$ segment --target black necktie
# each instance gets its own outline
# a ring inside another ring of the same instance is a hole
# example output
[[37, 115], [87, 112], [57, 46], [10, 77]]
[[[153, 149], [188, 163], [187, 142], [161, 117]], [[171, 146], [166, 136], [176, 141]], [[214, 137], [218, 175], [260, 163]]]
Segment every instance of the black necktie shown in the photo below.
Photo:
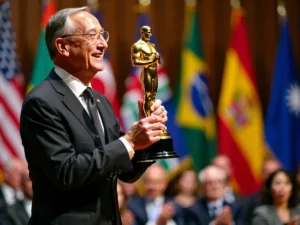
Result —
[[87, 102], [88, 110], [89, 112], [96, 129], [100, 137], [103, 146], [105, 144], [103, 128], [102, 127], [100, 121], [96, 103], [96, 100], [93, 95], [92, 89], [89, 87], [88, 86], [84, 92], [84, 93], [87, 98]]

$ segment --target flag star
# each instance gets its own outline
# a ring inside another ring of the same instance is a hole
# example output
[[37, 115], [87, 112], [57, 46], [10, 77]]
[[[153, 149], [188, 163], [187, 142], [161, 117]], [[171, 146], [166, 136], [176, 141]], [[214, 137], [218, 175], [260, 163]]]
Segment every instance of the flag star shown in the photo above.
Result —
[[290, 111], [294, 114], [298, 116], [300, 113], [300, 89], [299, 85], [294, 83], [295, 84], [291, 84], [287, 91], [286, 99], [288, 107], [289, 107]]

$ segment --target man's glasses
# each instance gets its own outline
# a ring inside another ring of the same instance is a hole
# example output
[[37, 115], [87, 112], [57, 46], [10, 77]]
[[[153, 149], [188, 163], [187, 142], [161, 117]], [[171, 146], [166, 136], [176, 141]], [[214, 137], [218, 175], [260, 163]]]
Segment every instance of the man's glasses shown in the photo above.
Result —
[[92, 44], [96, 44], [97, 42], [101, 40], [101, 38], [106, 42], [108, 42], [109, 38], [109, 32], [107, 31], [102, 31], [98, 33], [81, 34], [76, 34], [66, 35], [62, 36], [62, 38], [71, 37], [82, 36], [86, 38], [88, 42]]

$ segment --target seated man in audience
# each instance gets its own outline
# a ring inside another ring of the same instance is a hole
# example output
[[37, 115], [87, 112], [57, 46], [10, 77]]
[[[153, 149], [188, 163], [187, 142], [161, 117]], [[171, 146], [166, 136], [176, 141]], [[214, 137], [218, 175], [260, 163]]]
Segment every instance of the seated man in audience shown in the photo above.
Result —
[[233, 225], [231, 224], [239, 225], [243, 224], [241, 206], [234, 202], [227, 202], [225, 198], [226, 183], [227, 179], [226, 172], [222, 169], [214, 165], [210, 165], [202, 170], [199, 174], [199, 180], [202, 186], [203, 196], [199, 199], [198, 203], [200, 208], [199, 212], [199, 216], [200, 220], [199, 224], [204, 225]]
[[135, 220], [137, 225], [172, 225], [176, 224], [172, 218], [175, 213], [175, 208], [172, 199], [168, 198], [164, 195], [167, 185], [167, 175], [165, 170], [159, 165], [155, 164], [148, 168], [148, 169], [144, 175], [143, 179], [145, 191], [146, 193], [144, 197], [140, 197], [131, 199], [128, 206], [135, 216]]
[[31, 180], [29, 176], [29, 171], [27, 168], [22, 175], [21, 186], [24, 194], [24, 198], [23, 201], [19, 201], [17, 202], [13, 205], [8, 207], [8, 214], [11, 220], [12, 225], [27, 225], [29, 221], [30, 215], [31, 217], [32, 197], [33, 197], [32, 184]]
[[5, 225], [10, 223], [8, 222], [9, 218], [7, 211], [8, 208], [18, 202], [23, 200], [23, 194], [21, 190], [21, 178], [23, 171], [24, 173], [25, 166], [20, 160], [13, 158], [9, 160], [8, 160], [3, 169], [3, 183], [0, 187], [0, 225]]
[[235, 192], [233, 186], [235, 184], [232, 178], [233, 169], [231, 163], [230, 158], [227, 156], [223, 154], [219, 154], [221, 155], [217, 155], [212, 161], [212, 165], [214, 165], [222, 169], [226, 172], [227, 179], [227, 183], [225, 193], [225, 198], [228, 203], [239, 202], [237, 203], [242, 204], [245, 202], [245, 198], [244, 198]]

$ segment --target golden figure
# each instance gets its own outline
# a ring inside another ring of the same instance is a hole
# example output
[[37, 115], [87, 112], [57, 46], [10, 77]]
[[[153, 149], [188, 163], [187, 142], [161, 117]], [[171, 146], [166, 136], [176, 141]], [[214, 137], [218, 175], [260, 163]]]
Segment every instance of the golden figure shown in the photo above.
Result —
[[144, 103], [143, 108], [146, 116], [150, 116], [151, 112], [150, 107], [155, 101], [158, 85], [157, 68], [160, 63], [160, 58], [159, 54], [156, 50], [154, 44], [149, 42], [152, 35], [151, 27], [147, 26], [142, 26], [140, 29], [141, 38], [137, 42], [132, 45], [131, 50], [131, 55], [132, 65], [136, 67], [142, 67], [141, 77], [141, 81], [143, 89], [144, 95]]

